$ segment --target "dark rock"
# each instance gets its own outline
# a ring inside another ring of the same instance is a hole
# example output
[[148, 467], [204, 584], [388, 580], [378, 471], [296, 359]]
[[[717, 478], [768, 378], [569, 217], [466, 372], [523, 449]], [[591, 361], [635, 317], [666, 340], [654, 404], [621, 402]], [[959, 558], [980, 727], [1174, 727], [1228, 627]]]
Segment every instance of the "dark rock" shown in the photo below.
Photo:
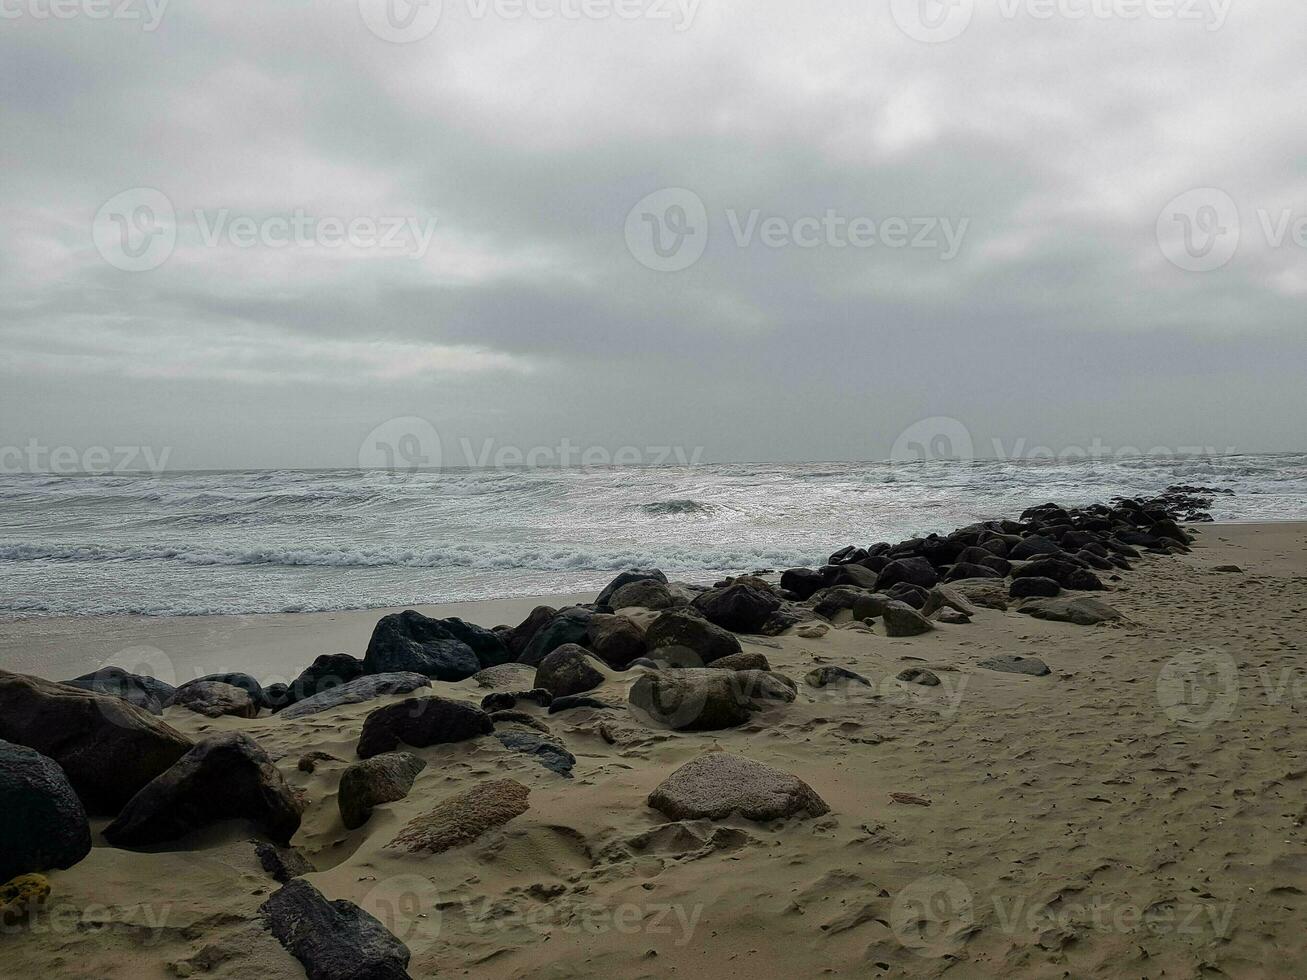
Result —
[[601, 686], [605, 679], [604, 674], [596, 668], [589, 652], [577, 645], [569, 644], [553, 650], [538, 666], [533, 686], [547, 691], [555, 697], [564, 697], [589, 691]]
[[980, 662], [978, 666], [985, 669], [1001, 672], [1012, 673], [1034, 676], [1048, 676], [1051, 672], [1049, 668], [1040, 658], [1026, 658], [1018, 656], [1005, 655], [989, 658]]
[[712, 669], [737, 671], [746, 670], [770, 671], [771, 667], [767, 657], [761, 653], [752, 651], [735, 654], [715, 660], [711, 665]]
[[722, 752], [709, 752], [682, 766], [661, 783], [649, 796], [648, 804], [673, 820], [723, 820], [736, 815], [757, 822], [765, 822], [797, 815], [816, 817], [825, 815], [831, 809], [808, 785], [798, 778], [749, 759]]
[[986, 578], [1004, 578], [1003, 574], [986, 565], [964, 562], [960, 562], [950, 567], [945, 576], [945, 582], [963, 579]]
[[252, 842], [261, 866], [276, 882], [284, 884], [295, 878], [312, 873], [316, 870], [299, 851], [291, 847], [280, 847], [270, 843], [256, 840]]
[[614, 593], [624, 586], [638, 581], [654, 581], [667, 585], [668, 581], [664, 573], [657, 569], [632, 569], [619, 574], [601, 591], [596, 599], [596, 606], [611, 606], [611, 600]]
[[572, 778], [572, 771], [576, 762], [576, 758], [554, 739], [545, 736], [519, 731], [496, 732], [496, 737], [506, 748], [533, 756], [542, 766], [568, 779]]
[[636, 607], [658, 611], [672, 607], [676, 603], [666, 584], [647, 579], [628, 583], [615, 591], [609, 599], [609, 606], [615, 610]]
[[339, 783], [337, 801], [344, 827], [352, 830], [365, 825], [377, 805], [403, 799], [408, 795], [416, 778], [427, 766], [425, 761], [408, 752], [388, 752], [353, 764], [342, 773]]
[[384, 696], [410, 693], [421, 688], [430, 687], [432, 682], [425, 675], [414, 673], [384, 673], [361, 677], [342, 686], [329, 688], [321, 693], [296, 703], [280, 712], [279, 717], [285, 720], [293, 720], [345, 705], [365, 702]]
[[900, 582], [891, 587], [886, 595], [892, 600], [900, 602], [919, 610], [923, 608], [929, 600], [929, 591], [924, 587], [905, 582]]
[[721, 588], [715, 588], [696, 597], [692, 605], [710, 622], [727, 630], [739, 633], [758, 633], [771, 616], [781, 606], [781, 599], [769, 590], [752, 585], [738, 583]]
[[590, 621], [589, 632], [589, 647], [598, 657], [614, 670], [625, 670], [632, 661], [645, 655], [647, 648], [645, 633], [635, 622], [626, 617], [596, 613]]
[[845, 585], [859, 588], [872, 589], [876, 588], [878, 580], [878, 573], [860, 563], [852, 563], [837, 567], [832, 583], [834, 585]]
[[484, 697], [481, 702], [482, 711], [490, 712], [514, 709], [520, 699], [530, 701], [541, 707], [549, 707], [553, 699], [549, 691], [540, 688], [529, 691], [505, 692], [496, 692]]
[[407, 970], [410, 954], [406, 946], [385, 929], [379, 921], [353, 903], [343, 900], [329, 902], [306, 880], [298, 877], [274, 893], [260, 908], [268, 929], [284, 948], [304, 966], [308, 980], [410, 980]]
[[492, 732], [494, 726], [487, 714], [473, 705], [440, 697], [422, 697], [410, 699], [376, 709], [365, 718], [357, 749], [358, 758], [366, 759], [394, 750], [402, 744], [417, 748], [459, 742]]
[[571, 644], [583, 646], [589, 639], [591, 622], [596, 613], [581, 607], [573, 607], [562, 611], [540, 629], [519, 658], [519, 662], [536, 667], [550, 654], [559, 647]]
[[216, 681], [197, 681], [186, 684], [177, 689], [173, 702], [174, 706], [184, 708], [211, 718], [229, 716], [249, 719], [257, 717], [260, 709], [254, 698], [244, 689]]
[[85, 810], [63, 771], [56, 762], [28, 747], [0, 741], [0, 884], [20, 875], [72, 867], [86, 857], [91, 851], [90, 828]]
[[511, 662], [515, 659], [504, 640], [497, 632], [469, 623], [455, 617], [437, 620], [454, 638], [469, 647], [478, 659], [480, 670]]
[[629, 696], [630, 704], [646, 714], [656, 723], [677, 731], [703, 731], [730, 728], [747, 722], [764, 701], [787, 703], [795, 700], [796, 692], [792, 682], [778, 674], [753, 671], [732, 672], [707, 668], [660, 671], [643, 675], [631, 688]]
[[116, 697], [56, 684], [33, 677], [0, 671], [0, 739], [29, 747], [53, 759], [61, 767], [86, 808], [93, 813], [115, 814], [142, 788], [190, 750], [192, 741], [150, 714]]
[[1100, 591], [1106, 588], [1101, 581], [1093, 572], [1079, 564], [1078, 560], [1065, 556], [1043, 558], [1030, 561], [1013, 572], [1014, 579], [1041, 577], [1052, 579], [1065, 589], [1086, 591]]
[[551, 606], [536, 606], [525, 620], [516, 627], [509, 631], [506, 644], [510, 654], [515, 661], [519, 659], [539, 629], [545, 625], [557, 615], [558, 611]]
[[155, 715], [160, 715], [165, 707], [171, 702], [175, 688], [171, 685], [151, 677], [134, 674], [117, 667], [109, 666], [66, 682], [65, 685], [120, 698], [135, 706]]
[[934, 622], [949, 625], [965, 625], [971, 623], [971, 617], [964, 613], [952, 608], [945, 608], [934, 618]]
[[884, 618], [887, 637], [908, 637], [920, 635], [931, 631], [934, 627], [921, 613], [904, 603], [892, 602], [885, 609]]
[[421, 674], [439, 681], [456, 682], [468, 678], [482, 669], [482, 665], [471, 647], [453, 634], [442, 621], [429, 618], [413, 610], [383, 617], [375, 626], [364, 660], [364, 667], [368, 674], [394, 673], [401, 672]]
[[265, 690], [265, 697], [272, 709], [279, 710], [336, 687], [340, 687], [365, 675], [364, 662], [355, 657], [344, 653], [321, 655], [281, 692], [274, 692], [271, 687]]
[[897, 674], [897, 681], [931, 687], [940, 686], [940, 678], [934, 672], [924, 668], [908, 668]]
[[1009, 590], [1011, 597], [1017, 599], [1033, 597], [1055, 597], [1061, 592], [1061, 586], [1053, 579], [1040, 577], [1014, 578]]
[[549, 713], [554, 714], [575, 709], [586, 708], [601, 710], [617, 710], [617, 706], [597, 698], [585, 695], [572, 695], [555, 699], [549, 706]]
[[815, 593], [829, 584], [821, 572], [812, 569], [802, 568], [796, 568], [783, 571], [780, 581], [781, 587], [793, 593], [798, 600], [803, 601], [808, 599]]
[[1064, 552], [1059, 544], [1045, 537], [1037, 535], [1032, 535], [1024, 538], [1021, 542], [1010, 549], [1007, 557], [1012, 561], [1032, 559], [1043, 556], [1060, 555]]
[[197, 678], [177, 687], [172, 703], [184, 703], [177, 700], [186, 689], [194, 686], [215, 683], [228, 685], [241, 689], [247, 693], [257, 709], [268, 707], [269, 703], [260, 682], [251, 675], [244, 673], [233, 672], [212, 674]]
[[805, 682], [810, 686], [816, 688], [824, 688], [833, 684], [847, 683], [851, 682], [870, 687], [871, 683], [867, 678], [843, 667], [828, 665], [813, 670], [806, 675]]
[[256, 824], [271, 840], [285, 845], [299, 828], [301, 817], [299, 802], [267, 753], [248, 735], [232, 732], [203, 739], [174, 765], [142, 789], [103, 832], [105, 839], [117, 847], [141, 847], [174, 840], [199, 828], [227, 819], [246, 819]]
[[[688, 610], [672, 610], [662, 614], [651, 624], [645, 635], [646, 645], [652, 656], [670, 657], [675, 654], [682, 659], [697, 660], [699, 664], [709, 665], [725, 657], [740, 653], [742, 648], [738, 639], [731, 633]], [[688, 653], [688, 658], [681, 656]]]
[[926, 559], [918, 556], [893, 560], [880, 572], [874, 587], [879, 591], [886, 591], [900, 583], [905, 583], [918, 586], [924, 589], [929, 589], [938, 583], [939, 577], [935, 567]]

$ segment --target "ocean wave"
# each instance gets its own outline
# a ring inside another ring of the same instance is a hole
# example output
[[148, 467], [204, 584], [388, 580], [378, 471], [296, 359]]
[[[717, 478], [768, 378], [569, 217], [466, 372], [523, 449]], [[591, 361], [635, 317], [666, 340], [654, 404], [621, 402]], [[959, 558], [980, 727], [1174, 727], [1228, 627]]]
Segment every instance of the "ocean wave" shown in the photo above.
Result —
[[639, 509], [646, 513], [654, 515], [675, 515], [711, 513], [714, 509], [713, 505], [690, 499], [677, 499], [647, 503], [639, 505]]

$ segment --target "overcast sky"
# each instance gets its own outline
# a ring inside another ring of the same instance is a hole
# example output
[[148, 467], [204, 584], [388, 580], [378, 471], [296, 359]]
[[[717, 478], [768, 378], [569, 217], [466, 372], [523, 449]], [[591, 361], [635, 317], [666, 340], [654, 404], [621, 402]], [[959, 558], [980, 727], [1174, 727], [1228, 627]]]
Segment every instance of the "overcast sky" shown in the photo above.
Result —
[[860, 0], [534, 0], [534, 8], [472, 0], [409, 9], [406, 0], [284, 0], [72, 0], [53, 18], [49, 0], [0, 0], [0, 445], [167, 447], [174, 467], [355, 466], [371, 431], [397, 417], [429, 421], [452, 463], [464, 446], [702, 447], [704, 460], [884, 459], [904, 430], [926, 418], [957, 419], [983, 456], [1004, 445], [1302, 450], [1307, 360], [1307, 81], [1302, 48], [1307, 19], [1301, 0], [984, 0]]

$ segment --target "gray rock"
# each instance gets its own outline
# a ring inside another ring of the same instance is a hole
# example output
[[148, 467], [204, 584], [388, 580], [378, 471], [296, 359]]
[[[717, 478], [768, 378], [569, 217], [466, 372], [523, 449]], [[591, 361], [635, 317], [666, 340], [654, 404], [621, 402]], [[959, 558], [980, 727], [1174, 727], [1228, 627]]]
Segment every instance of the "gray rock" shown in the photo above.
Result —
[[536, 606], [523, 622], [509, 631], [506, 640], [507, 647], [510, 654], [515, 661], [519, 659], [537, 632], [557, 615], [558, 610], [551, 606]]
[[244, 689], [216, 681], [196, 681], [178, 688], [173, 701], [174, 706], [184, 708], [211, 718], [229, 716], [250, 719], [258, 716], [259, 707], [252, 696]]
[[330, 709], [350, 704], [361, 703], [388, 695], [406, 694], [431, 685], [430, 679], [424, 675], [413, 673], [385, 673], [362, 677], [341, 686], [332, 688], [298, 702], [280, 712], [278, 717], [290, 720], [306, 717]]
[[30, 748], [0, 741], [0, 884], [20, 875], [73, 867], [91, 852], [91, 837], [88, 819], [82, 804], [61, 768], [52, 760]]
[[351, 682], [363, 676], [365, 672], [364, 662], [355, 657], [344, 653], [321, 655], [292, 682], [274, 692], [275, 685], [264, 689], [265, 698], [271, 710], [280, 711], [289, 706]]
[[971, 617], [952, 608], [947, 608], [940, 611], [935, 618], [934, 622], [950, 625], [965, 625], [971, 623]]
[[409, 699], [373, 710], [365, 719], [357, 748], [358, 758], [365, 759], [392, 751], [402, 744], [417, 748], [454, 743], [491, 733], [493, 725], [488, 715], [474, 705], [439, 697], [421, 697]]
[[117, 697], [56, 684], [33, 677], [0, 671], [0, 739], [31, 748], [56, 761], [89, 812], [115, 814], [143, 787], [183, 756], [192, 746], [191, 740], [155, 717]]
[[813, 688], [824, 688], [831, 685], [851, 682], [871, 687], [871, 683], [867, 678], [843, 667], [830, 665], [817, 668], [807, 674], [804, 681]]
[[930, 590], [926, 603], [920, 611], [923, 616], [930, 617], [944, 609], [951, 609], [968, 617], [974, 616], [976, 612], [976, 607], [958, 592], [946, 585], [940, 585]]
[[231, 732], [204, 739], [165, 772], [142, 789], [103, 832], [105, 839], [117, 847], [143, 847], [174, 840], [197, 829], [222, 820], [243, 819], [251, 821], [273, 841], [286, 845], [299, 827], [301, 819], [300, 804], [270, 757], [253, 739], [241, 733]]
[[902, 682], [934, 687], [940, 685], [940, 678], [933, 672], [924, 668], [908, 668], [898, 674], [897, 679]]
[[572, 778], [572, 771], [576, 761], [575, 757], [569, 752], [554, 738], [522, 731], [496, 732], [496, 738], [508, 749], [533, 756], [542, 766], [566, 778]]
[[756, 671], [725, 671], [706, 668], [666, 670], [645, 674], [632, 686], [629, 696], [630, 705], [646, 714], [656, 723], [678, 731], [720, 730], [744, 724], [765, 702], [790, 703], [797, 697], [793, 682], [779, 674]]
[[615, 591], [609, 599], [609, 605], [616, 610], [635, 607], [653, 610], [663, 610], [674, 606], [673, 596], [665, 584], [652, 580], [645, 579], [628, 583]]
[[920, 635], [931, 631], [934, 627], [920, 612], [905, 603], [894, 601], [888, 604], [883, 615], [887, 637], [908, 637]]
[[649, 805], [674, 820], [722, 820], [737, 815], [746, 819], [762, 822], [798, 815], [817, 817], [830, 812], [829, 807], [803, 780], [752, 760], [722, 752], [709, 752], [682, 766], [659, 785], [648, 798]]
[[1027, 658], [1011, 655], [1003, 655], [990, 658], [980, 661], [978, 666], [985, 669], [1001, 672], [1020, 674], [1034, 676], [1046, 676], [1051, 673], [1050, 668], [1039, 658]]
[[306, 880], [298, 878], [286, 884], [269, 898], [261, 908], [267, 928], [283, 947], [304, 966], [308, 980], [410, 980], [407, 970], [410, 954], [407, 947], [383, 927], [379, 921], [353, 903], [343, 900], [329, 902]]
[[645, 655], [647, 647], [644, 631], [631, 619], [618, 615], [596, 614], [590, 621], [588, 641], [590, 649], [602, 660], [615, 670], [626, 670], [632, 661]]
[[729, 631], [706, 620], [702, 616], [688, 610], [677, 609], [663, 613], [649, 627], [645, 635], [646, 644], [651, 656], [661, 659], [673, 659], [686, 665], [703, 666], [710, 665], [719, 660], [742, 652], [740, 641]]
[[562, 611], [549, 622], [539, 629], [520, 657], [520, 662], [536, 667], [553, 651], [568, 644], [583, 645], [589, 640], [591, 621], [595, 615], [593, 611], [579, 607], [572, 607]]
[[186, 689], [194, 686], [215, 683], [224, 684], [238, 688], [247, 693], [257, 709], [271, 706], [260, 682], [250, 674], [237, 672], [211, 674], [200, 677], [179, 686], [174, 694], [174, 704], [178, 695]]
[[612, 596], [621, 588], [628, 584], [635, 582], [652, 580], [666, 585], [668, 581], [664, 573], [657, 569], [633, 569], [620, 573], [601, 591], [596, 599], [596, 606], [611, 606]]
[[342, 773], [338, 789], [337, 802], [344, 826], [352, 830], [365, 825], [377, 805], [402, 799], [407, 796], [417, 776], [427, 766], [425, 761], [408, 752], [389, 752], [353, 764]]
[[1075, 597], [1062, 596], [1055, 598], [1029, 600], [1018, 607], [1018, 612], [1043, 620], [1070, 623], [1086, 626], [1107, 622], [1124, 620], [1124, 616], [1116, 609], [1104, 601], [1094, 597], [1084, 596]]
[[63, 683], [67, 686], [118, 697], [139, 708], [155, 715], [160, 715], [173, 698], [175, 688], [171, 685], [152, 677], [134, 674], [117, 667], [110, 666]]
[[711, 664], [712, 669], [738, 671], [771, 671], [771, 666], [769, 660], [764, 654], [754, 651], [748, 651], [735, 654], [715, 660]]
[[589, 691], [601, 686], [605, 679], [604, 674], [596, 668], [589, 652], [574, 644], [568, 644], [556, 649], [545, 657], [538, 666], [533, 686], [546, 690], [555, 697], [564, 697]]
[[375, 626], [364, 660], [364, 666], [367, 674], [398, 673], [417, 673], [439, 681], [456, 682], [470, 677], [483, 668], [472, 648], [456, 636], [441, 621], [429, 618], [412, 610], [383, 617]]

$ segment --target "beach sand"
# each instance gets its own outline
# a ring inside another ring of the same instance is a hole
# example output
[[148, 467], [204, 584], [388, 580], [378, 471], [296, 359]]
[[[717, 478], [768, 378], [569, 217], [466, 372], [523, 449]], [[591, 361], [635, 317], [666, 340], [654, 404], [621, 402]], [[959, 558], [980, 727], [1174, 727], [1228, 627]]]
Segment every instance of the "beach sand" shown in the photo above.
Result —
[[[1087, 628], [981, 608], [973, 622], [902, 640], [838, 627], [821, 639], [740, 637], [801, 685], [796, 703], [770, 707], [740, 729], [696, 735], [654, 730], [622, 711], [535, 712], [578, 758], [572, 781], [489, 738], [413, 751], [428, 762], [407, 799], [381, 806], [360, 830], [344, 829], [334, 797], [365, 716], [390, 698], [299, 719], [211, 720], [174, 706], [164, 718], [191, 736], [241, 729], [257, 738], [310, 803], [294, 843], [318, 870], [307, 877], [328, 897], [351, 899], [378, 917], [412, 949], [411, 975], [801, 978], [805, 976], [1293, 977], [1307, 967], [1307, 664], [1303, 659], [1307, 590], [1307, 525], [1201, 525], [1192, 555], [1144, 558], [1106, 596], [1129, 620]], [[51, 873], [50, 911], [2, 937], [2, 976], [303, 978], [303, 969], [261, 928], [256, 909], [277, 886], [258, 866], [246, 828], [223, 826], [154, 854], [113, 850], [97, 837], [92, 856], [70, 870]], [[362, 653], [380, 610], [348, 613], [178, 619], [30, 620], [4, 625], [0, 667], [61, 679], [111, 663], [160, 663], [179, 683], [200, 672], [244, 669], [269, 682], [293, 675], [320, 653]], [[830, 804], [829, 816], [764, 826], [741, 819], [671, 825], [645, 798], [675, 768], [715, 747], [797, 774]], [[470, 845], [427, 858], [384, 848], [406, 822], [455, 792], [507, 775], [530, 787], [530, 811]], [[423, 607], [429, 614], [516, 625], [539, 599]], [[1042, 679], [978, 669], [980, 659], [1003, 653], [1042, 657], [1054, 671]], [[821, 664], [848, 666], [873, 684], [814, 690], [801, 679]], [[1209, 676], [1200, 693], [1176, 704], [1172, 681], [1200, 665]], [[923, 689], [893, 679], [912, 664], [936, 670], [942, 685]], [[614, 675], [596, 695], [621, 703], [639, 671]], [[487, 692], [470, 681], [435, 688], [475, 704]], [[305, 774], [295, 762], [314, 749], [340, 758]], [[930, 806], [895, 804], [890, 793], [919, 794]]]

